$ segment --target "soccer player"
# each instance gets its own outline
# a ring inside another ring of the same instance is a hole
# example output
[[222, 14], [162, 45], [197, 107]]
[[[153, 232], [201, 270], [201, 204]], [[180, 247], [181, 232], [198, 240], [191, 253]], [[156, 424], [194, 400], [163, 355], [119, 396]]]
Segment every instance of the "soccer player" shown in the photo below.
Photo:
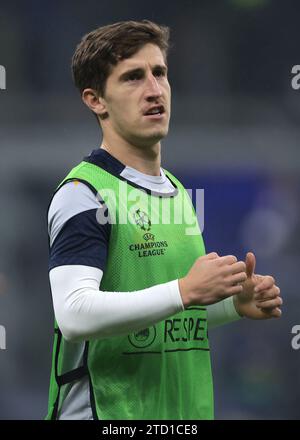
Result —
[[[95, 149], [76, 166], [58, 186], [50, 203], [48, 214], [50, 250], [49, 275], [55, 314], [55, 337], [47, 419], [213, 419], [213, 390], [207, 329], [245, 317], [252, 319], [263, 319], [281, 316], [280, 291], [272, 277], [254, 274], [255, 256], [249, 252], [244, 263], [232, 255], [220, 256], [215, 252], [206, 255], [195, 212], [185, 188], [170, 172], [161, 167], [161, 141], [168, 133], [171, 93], [167, 74], [168, 28], [146, 20], [117, 23], [99, 28], [83, 37], [76, 49], [72, 61], [73, 77], [84, 102], [99, 121], [103, 135], [101, 146]], [[186, 214], [179, 222], [174, 219], [182, 205]]]

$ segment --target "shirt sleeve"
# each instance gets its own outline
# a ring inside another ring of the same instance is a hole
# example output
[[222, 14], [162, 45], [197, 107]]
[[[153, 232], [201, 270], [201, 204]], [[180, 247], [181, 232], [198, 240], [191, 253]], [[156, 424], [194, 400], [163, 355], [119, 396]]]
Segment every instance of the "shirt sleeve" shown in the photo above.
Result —
[[107, 207], [101, 203], [101, 202], [88, 186], [81, 182], [75, 181], [64, 184], [54, 196], [49, 208], [48, 214], [49, 252], [49, 270], [62, 265], [85, 265], [105, 270], [110, 232], [110, 226], [109, 222], [100, 224], [97, 220], [97, 214], [99, 209], [107, 213]]
[[112, 292], [98, 290], [103, 274], [101, 270], [93, 267], [74, 265], [66, 265], [52, 269], [49, 274], [55, 316], [60, 329], [65, 339], [74, 342], [78, 342], [89, 339], [99, 339], [126, 334], [146, 328], [166, 318], [184, 310], [180, 292], [177, 280], [157, 285], [144, 289], [131, 292]]
[[242, 318], [237, 312], [234, 305], [233, 300], [233, 296], [231, 296], [217, 303], [206, 306], [207, 308], [208, 330], [232, 322], [236, 321]]

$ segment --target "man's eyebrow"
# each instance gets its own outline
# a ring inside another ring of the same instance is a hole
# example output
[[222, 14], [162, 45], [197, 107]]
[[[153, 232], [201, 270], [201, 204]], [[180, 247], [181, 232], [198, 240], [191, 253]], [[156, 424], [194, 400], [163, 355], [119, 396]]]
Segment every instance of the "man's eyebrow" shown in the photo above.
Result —
[[158, 69], [162, 71], [163, 73], [167, 73], [168, 69], [167, 65], [158, 64], [154, 66], [152, 70], [156, 70]]
[[[122, 81], [127, 79], [130, 75], [135, 74], [142, 74], [146, 71], [144, 70], [146, 69], [140, 67], [136, 68], [130, 69], [124, 72], [119, 76], [119, 80]], [[166, 73], [168, 69], [166, 65], [156, 64], [157, 65], [153, 66], [152, 71], [159, 69], [165, 73]]]
[[130, 69], [124, 72], [119, 76], [119, 80], [121, 81], [127, 79], [130, 75], [135, 74], [145, 73], [143, 68], [133, 68], [135, 69]]

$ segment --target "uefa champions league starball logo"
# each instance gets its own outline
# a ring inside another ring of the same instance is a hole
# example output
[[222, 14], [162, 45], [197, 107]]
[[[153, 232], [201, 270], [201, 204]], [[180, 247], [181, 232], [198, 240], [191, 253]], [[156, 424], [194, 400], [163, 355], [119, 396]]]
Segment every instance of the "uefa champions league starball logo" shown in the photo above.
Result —
[[138, 208], [135, 212], [134, 217], [135, 222], [142, 230], [147, 232], [150, 230], [151, 226], [151, 222], [148, 215], [143, 211], [142, 211], [139, 209]]

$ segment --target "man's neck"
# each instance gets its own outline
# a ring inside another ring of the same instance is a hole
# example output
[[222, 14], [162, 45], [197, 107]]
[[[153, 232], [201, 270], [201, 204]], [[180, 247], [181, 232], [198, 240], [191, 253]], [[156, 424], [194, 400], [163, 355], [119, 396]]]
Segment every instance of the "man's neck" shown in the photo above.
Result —
[[160, 152], [160, 141], [151, 147], [146, 148], [140, 148], [135, 146], [128, 143], [122, 139], [110, 140], [104, 137], [100, 148], [105, 150], [117, 159], [123, 164], [135, 169], [140, 172], [148, 175], [155, 176], [159, 176], [160, 174], [161, 155]]

